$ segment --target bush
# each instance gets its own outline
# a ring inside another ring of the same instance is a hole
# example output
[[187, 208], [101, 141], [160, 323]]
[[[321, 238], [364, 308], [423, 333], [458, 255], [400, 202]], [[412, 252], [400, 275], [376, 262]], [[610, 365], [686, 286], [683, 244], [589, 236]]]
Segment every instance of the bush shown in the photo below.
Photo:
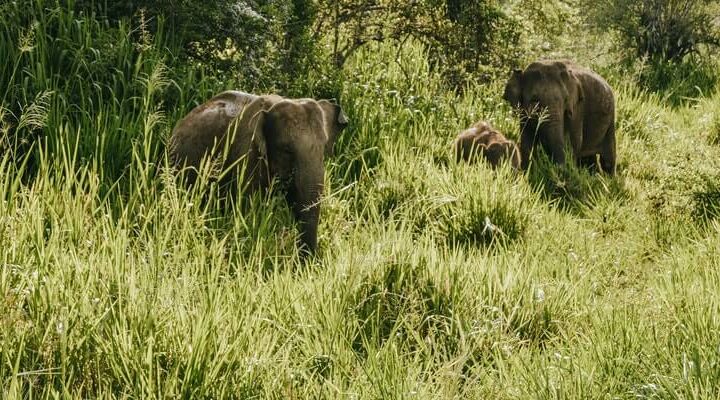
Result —
[[330, 39], [331, 57], [337, 67], [341, 68], [356, 51], [372, 42], [395, 41], [401, 46], [411, 40], [421, 41], [429, 50], [429, 62], [441, 72], [452, 87], [459, 88], [469, 81], [477, 79], [486, 80], [500, 70], [504, 72], [511, 66], [515, 66], [521, 54], [519, 47], [520, 25], [517, 20], [506, 14], [500, 2], [493, 0], [460, 1], [456, 0], [423, 0], [410, 2], [403, 0], [352, 0], [340, 1], [320, 0], [318, 8], [323, 11], [318, 14], [317, 27]]
[[584, 6], [588, 9], [587, 20], [592, 26], [602, 30], [610, 29], [619, 35], [621, 46], [632, 51], [631, 57], [648, 57], [665, 61], [681, 61], [688, 55], [699, 52], [702, 46], [720, 46], [720, 31], [713, 22], [718, 8], [715, 0], [583, 0]]
[[438, 285], [428, 273], [427, 261], [423, 260], [418, 266], [408, 263], [390, 262], [377, 268], [379, 272], [367, 277], [353, 297], [351, 310], [351, 320], [356, 320], [356, 328], [352, 342], [352, 348], [359, 356], [366, 357], [372, 350], [383, 346], [386, 341], [394, 339], [407, 344], [415, 351], [424, 344], [422, 338], [428, 343], [431, 338], [439, 342], [442, 347], [454, 347], [455, 335], [448, 334], [452, 327], [453, 308], [456, 303], [450, 285]]
[[679, 105], [690, 99], [695, 99], [710, 94], [715, 88], [720, 78], [718, 71], [718, 65], [714, 60], [704, 59], [687, 60], [680, 62], [675, 62], [658, 60], [644, 69], [640, 75], [640, 81], [641, 85], [651, 90], [664, 93], [672, 105]]
[[315, 19], [316, 8], [313, 0], [296, 0], [284, 2], [265, 0], [217, 0], [170, 2], [162, 0], [137, 0], [126, 2], [98, 2], [91, 0], [78, 0], [75, 4], [75, 10], [91, 12], [113, 23], [133, 19], [135, 23], [147, 25], [151, 34], [157, 34], [161, 19], [168, 30], [168, 35], [182, 50], [182, 55], [224, 73], [239, 77], [240, 82], [249, 90], [264, 90], [277, 89], [288, 91], [295, 87], [297, 78], [306, 75], [314, 62], [317, 53], [310, 35], [310, 29]]
[[440, 33], [430, 37], [430, 48], [437, 50], [431, 53], [431, 62], [444, 66], [446, 76], [452, 84], [461, 85], [474, 75], [486, 81], [493, 77], [497, 71], [504, 73], [512, 67], [517, 67], [522, 52], [519, 45], [521, 28], [519, 23], [504, 13], [501, 7], [495, 1], [469, 1], [447, 0], [447, 22], [436, 29]]
[[[11, 154], [16, 165], [41, 147], [46, 148], [53, 159], [68, 155], [73, 165], [98, 163], [104, 183], [110, 184], [127, 169], [133, 158], [134, 151], [151, 161], [156, 159], [162, 140], [179, 116], [193, 106], [196, 98], [205, 98], [220, 86], [216, 77], [207, 75], [205, 67], [185, 64], [174, 56], [177, 52], [166, 35], [162, 34], [162, 23], [158, 27], [160, 34], [152, 35], [144, 28], [121, 23], [112, 28], [108, 22], [77, 14], [54, 1], [35, 0], [7, 3], [0, 6], [3, 18], [0, 22], [0, 52], [7, 61], [0, 69], [0, 97], [0, 152]], [[32, 175], [41, 160], [34, 158], [28, 162], [27, 173]], [[130, 40], [136, 32], [138, 40]]]

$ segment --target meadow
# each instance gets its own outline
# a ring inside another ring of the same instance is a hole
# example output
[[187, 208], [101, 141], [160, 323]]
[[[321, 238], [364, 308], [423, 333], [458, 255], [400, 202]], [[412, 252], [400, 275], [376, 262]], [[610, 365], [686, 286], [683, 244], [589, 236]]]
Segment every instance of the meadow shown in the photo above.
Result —
[[[218, 198], [212, 183], [187, 189], [178, 184], [161, 155], [174, 123], [196, 105], [237, 82], [209, 75], [200, 66], [170, 71], [173, 56], [159, 35], [138, 41], [129, 25], [109, 31], [99, 22], [51, 12], [38, 14], [34, 23], [0, 21], [1, 96], [19, 107], [0, 113], [0, 399], [44, 398], [242, 398], [715, 399], [720, 396], [720, 93], [715, 89], [670, 101], [670, 92], [651, 92], [591, 50], [560, 49], [602, 73], [613, 86], [617, 98], [618, 172], [614, 178], [573, 168], [559, 169], [541, 156], [526, 174], [454, 162], [449, 146], [456, 133], [482, 118], [517, 140], [519, 125], [502, 98], [503, 80], [471, 85], [458, 92], [448, 91], [428, 64], [426, 50], [419, 44], [369, 46], [352, 57], [340, 99], [351, 122], [326, 165], [326, 195], [322, 204], [318, 256], [301, 260], [295, 245], [297, 231], [283, 198], [274, 192], [245, 199], [228, 209]], [[25, 28], [19, 41], [11, 38], [17, 23]]]

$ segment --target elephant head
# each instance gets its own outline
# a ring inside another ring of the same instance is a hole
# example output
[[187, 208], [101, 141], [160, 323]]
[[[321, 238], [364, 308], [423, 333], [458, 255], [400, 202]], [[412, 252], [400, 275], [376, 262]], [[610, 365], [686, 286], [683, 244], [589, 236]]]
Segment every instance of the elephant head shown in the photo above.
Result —
[[459, 133], [454, 142], [455, 156], [457, 162], [463, 161], [474, 162], [482, 157], [494, 168], [498, 167], [503, 160], [509, 159], [513, 168], [516, 169], [519, 167], [519, 154], [517, 147], [513, 141], [509, 140], [500, 132], [494, 128], [487, 121], [479, 121], [466, 130]]
[[512, 107], [516, 108], [520, 106], [521, 92], [521, 88], [522, 70], [518, 69], [513, 70], [509, 79], [505, 87], [503, 97]]
[[578, 113], [583, 97], [582, 87], [579, 81], [567, 67], [566, 62], [558, 61], [534, 62], [523, 71], [517, 70], [513, 71], [505, 87], [503, 98], [519, 112], [523, 132], [521, 136], [521, 168], [527, 168], [530, 149], [537, 139], [541, 143], [557, 163], [564, 163], [564, 137], [566, 128], [579, 118]]
[[485, 158], [493, 167], [497, 167], [504, 159], [509, 159], [512, 167], [516, 170], [519, 166], [519, 154], [515, 144], [510, 141], [503, 141], [499, 142], [493, 142], [486, 145], [482, 145], [482, 151]]
[[[332, 152], [332, 146], [337, 136], [347, 125], [348, 121], [340, 106], [328, 101], [317, 101], [309, 99], [294, 100], [266, 97], [259, 110], [253, 113], [248, 126], [251, 130], [252, 143], [248, 155], [251, 161], [256, 157], [261, 160], [259, 175], [265, 186], [274, 177], [286, 183], [286, 198], [300, 226], [300, 243], [308, 253], [314, 253], [317, 246], [317, 230], [319, 219], [319, 206], [324, 184], [324, 155]], [[255, 110], [251, 105], [247, 110]]]

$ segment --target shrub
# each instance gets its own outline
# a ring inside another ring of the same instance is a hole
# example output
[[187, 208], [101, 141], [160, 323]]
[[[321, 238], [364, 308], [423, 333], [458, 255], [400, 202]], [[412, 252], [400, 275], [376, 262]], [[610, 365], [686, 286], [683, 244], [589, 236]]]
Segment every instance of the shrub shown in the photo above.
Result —
[[700, 182], [699, 187], [693, 191], [691, 197], [693, 206], [692, 211], [693, 216], [697, 222], [706, 225], [711, 221], [716, 219], [720, 214], [720, 184], [718, 184], [718, 176], [713, 176], [701, 175], [699, 178]]
[[647, 64], [639, 75], [639, 83], [649, 90], [661, 93], [668, 99], [671, 104], [676, 106], [695, 98], [701, 97], [712, 92], [716, 86], [720, 77], [717, 71], [718, 66], [715, 61], [701, 58], [676, 62], [661, 60], [647, 60]]
[[588, 9], [587, 20], [591, 25], [603, 30], [610, 29], [619, 35], [621, 45], [634, 53], [630, 56], [648, 57], [665, 61], [681, 61], [688, 55], [699, 51], [702, 46], [720, 46], [720, 32], [712, 21], [718, 10], [715, 0], [583, 0], [584, 6]]
[[509, 65], [515, 65], [520, 55], [519, 47], [520, 23], [505, 13], [499, 1], [493, 0], [460, 1], [456, 0], [423, 0], [410, 2], [403, 0], [320, 0], [318, 8], [322, 10], [318, 15], [317, 26], [329, 39], [332, 59], [337, 67], [341, 68], [356, 51], [372, 42], [395, 41], [401, 45], [413, 39], [426, 44], [430, 54], [429, 61], [436, 68], [443, 72], [447, 82], [457, 88], [476, 78], [488, 78], [496, 70], [506, 71]]
[[187, 54], [205, 61], [211, 59], [218, 61], [223, 59], [219, 53], [229, 51], [231, 47], [244, 59], [253, 59], [259, 52], [266, 51], [262, 45], [269, 31], [266, 27], [268, 21], [261, 11], [261, 6], [267, 1], [257, 2], [219, 0], [168, 2], [160, 0], [138, 0], [123, 2], [98, 2], [90, 0], [78, 0], [75, 4], [76, 10], [93, 12], [98, 16], [115, 23], [144, 14], [148, 20], [153, 33], [157, 31], [159, 16], [165, 20], [172, 36], [185, 47]]
[[91, 0], [78, 0], [75, 4], [75, 10], [89, 12], [114, 24], [132, 19], [137, 23], [141, 20], [146, 23], [151, 34], [157, 34], [162, 20], [167, 28], [169, 38], [182, 49], [183, 56], [211, 67], [215, 70], [238, 77], [247, 90], [266, 90], [278, 88], [284, 91], [292, 90], [298, 77], [306, 75], [317, 54], [309, 31], [315, 19], [316, 8], [313, 0], [296, 0], [284, 2], [265, 0], [215, 0], [170, 2], [162, 0], [137, 0], [125, 2], [98, 2]]
[[445, 19], [433, 19], [436, 24], [428, 23], [429, 29], [422, 38], [429, 44], [431, 63], [442, 69], [448, 82], [457, 88], [474, 77], [483, 80], [488, 80], [499, 72], [504, 73], [512, 67], [517, 67], [522, 52], [519, 45], [521, 28], [518, 22], [504, 12], [499, 3], [491, 0], [476, 0], [470, 1], [446, 0]]
[[352, 319], [357, 321], [356, 329], [352, 342], [352, 348], [358, 355], [367, 356], [369, 350], [380, 347], [394, 337], [414, 348], [423, 345], [422, 339], [434, 338], [446, 346], [452, 346], [456, 337], [447, 333], [451, 328], [453, 309], [455, 303], [454, 294], [449, 285], [438, 285], [428, 273], [427, 260], [418, 264], [391, 262], [378, 268], [380, 272], [368, 277], [355, 294], [352, 300], [353, 306], [350, 310]]

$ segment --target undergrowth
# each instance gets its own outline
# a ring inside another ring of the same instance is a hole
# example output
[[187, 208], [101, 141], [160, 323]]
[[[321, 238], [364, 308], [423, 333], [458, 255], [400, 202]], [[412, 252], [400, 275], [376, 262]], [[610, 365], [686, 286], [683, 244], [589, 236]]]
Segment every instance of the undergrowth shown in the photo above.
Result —
[[527, 173], [452, 162], [450, 145], [456, 133], [482, 118], [516, 140], [519, 126], [502, 100], [502, 82], [469, 86], [460, 94], [447, 91], [428, 63], [423, 46], [410, 42], [402, 49], [370, 45], [349, 62], [341, 100], [351, 122], [326, 165], [326, 195], [322, 203], [318, 257], [303, 261], [295, 249], [296, 230], [284, 200], [274, 192], [223, 203], [211, 181], [186, 190], [164, 166], [164, 140], [179, 117], [215, 92], [233, 87], [232, 79], [214, 77], [200, 66], [175, 64], [172, 47], [159, 35], [139, 44], [131, 26], [108, 26], [71, 13], [35, 11], [0, 21], [0, 53], [9, 61], [1, 66], [0, 173], [0, 398], [27, 398], [717, 398], [720, 394], [717, 337], [720, 332], [719, 205], [718, 92], [681, 104], [669, 104], [661, 94], [649, 93], [621, 74], [607, 75], [616, 92], [619, 164], [616, 178], [571, 166], [555, 167], [540, 153]]

